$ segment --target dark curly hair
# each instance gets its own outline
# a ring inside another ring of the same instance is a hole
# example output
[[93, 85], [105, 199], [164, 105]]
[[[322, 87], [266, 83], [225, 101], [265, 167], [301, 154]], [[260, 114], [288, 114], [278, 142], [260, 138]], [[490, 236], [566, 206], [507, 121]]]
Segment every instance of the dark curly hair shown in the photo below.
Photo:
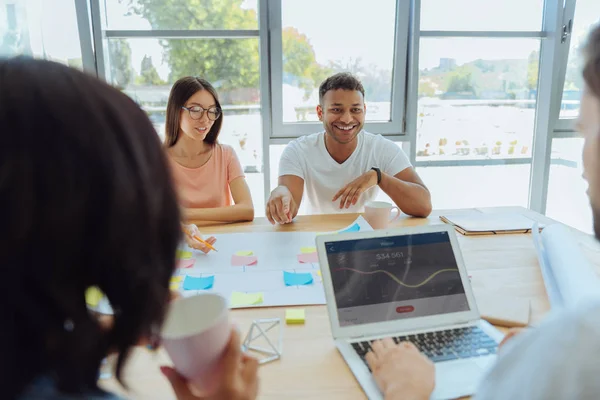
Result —
[[[0, 60], [0, 266], [2, 270], [0, 329], [0, 385], [5, 399], [17, 396], [38, 377], [51, 377], [61, 392], [81, 393], [95, 389], [101, 360], [111, 351], [119, 352], [116, 373], [120, 382], [122, 368], [131, 348], [143, 337], [148, 337], [162, 322], [169, 296], [169, 281], [175, 265], [175, 253], [180, 237], [179, 211], [160, 140], [145, 113], [124, 94], [95, 78], [57, 63], [25, 58]], [[97, 286], [106, 294], [115, 312], [112, 329], [102, 328], [86, 307], [85, 292], [90, 286]]]
[[362, 95], [364, 100], [365, 92], [364, 88], [361, 82], [357, 77], [352, 74], [348, 72], [342, 72], [333, 75], [329, 77], [324, 81], [321, 84], [319, 88], [319, 103], [323, 106], [323, 98], [326, 93], [331, 90], [337, 90], [339, 89], [353, 91], [359, 91]]

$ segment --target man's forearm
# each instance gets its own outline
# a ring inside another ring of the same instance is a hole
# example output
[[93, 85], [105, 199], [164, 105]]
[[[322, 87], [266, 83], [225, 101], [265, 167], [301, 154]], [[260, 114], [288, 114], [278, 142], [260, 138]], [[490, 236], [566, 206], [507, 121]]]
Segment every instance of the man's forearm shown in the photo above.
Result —
[[394, 202], [404, 213], [418, 217], [426, 217], [430, 214], [432, 209], [430, 193], [427, 188], [419, 184], [404, 181], [388, 174], [382, 173], [382, 178], [379, 186]]

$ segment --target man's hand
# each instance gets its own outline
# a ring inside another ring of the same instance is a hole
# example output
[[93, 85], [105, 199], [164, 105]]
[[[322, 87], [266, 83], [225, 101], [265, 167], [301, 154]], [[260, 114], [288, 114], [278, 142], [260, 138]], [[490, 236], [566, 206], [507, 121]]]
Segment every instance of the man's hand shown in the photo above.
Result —
[[276, 223], [282, 224], [291, 223], [296, 206], [292, 194], [286, 186], [279, 186], [273, 190], [266, 204], [266, 216], [272, 225]]
[[428, 400], [435, 386], [435, 366], [428, 358], [421, 354], [415, 346], [408, 342], [403, 342], [397, 345], [389, 338], [371, 343], [372, 350], [366, 356], [367, 361], [373, 373], [374, 378], [384, 395], [385, 400]]
[[506, 344], [509, 341], [516, 336], [523, 332], [526, 328], [511, 328], [504, 337], [498, 346], [499, 349], [503, 348]]
[[377, 185], [377, 174], [375, 170], [370, 170], [346, 185], [336, 193], [332, 200], [334, 202], [338, 199], [340, 199], [340, 209], [348, 208], [352, 205], [355, 205], [358, 200], [363, 193], [372, 187]]

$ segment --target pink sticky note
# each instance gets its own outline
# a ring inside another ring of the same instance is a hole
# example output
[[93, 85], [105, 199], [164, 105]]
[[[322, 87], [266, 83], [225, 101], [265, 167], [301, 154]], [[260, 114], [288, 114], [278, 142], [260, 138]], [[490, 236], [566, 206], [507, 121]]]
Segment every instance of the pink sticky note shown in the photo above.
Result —
[[248, 266], [257, 264], [258, 260], [256, 256], [243, 256], [235, 255], [236, 254], [232, 255], [231, 264], [233, 266]]
[[177, 262], [177, 268], [190, 268], [194, 266], [195, 260], [194, 258], [190, 259], [179, 259]]
[[317, 263], [318, 261], [318, 254], [315, 252], [311, 253], [307, 253], [299, 254], [297, 256], [299, 263]]

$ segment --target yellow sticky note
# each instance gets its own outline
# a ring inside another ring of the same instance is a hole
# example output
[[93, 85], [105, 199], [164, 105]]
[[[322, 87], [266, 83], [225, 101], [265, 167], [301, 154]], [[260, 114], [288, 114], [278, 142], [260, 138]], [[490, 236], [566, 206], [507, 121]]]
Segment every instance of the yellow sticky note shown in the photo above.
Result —
[[104, 295], [98, 288], [94, 286], [95, 287], [90, 287], [86, 290], [85, 297], [87, 305], [91, 306], [92, 307], [96, 307], [100, 301], [104, 296]]
[[187, 251], [177, 250], [176, 254], [176, 258], [181, 259], [188, 259], [192, 258], [192, 253], [189, 251]]
[[316, 247], [302, 247], [301, 249], [301, 253], [305, 254], [314, 253], [316, 252]]
[[234, 254], [236, 255], [241, 256], [250, 256], [254, 255], [253, 251], [238, 251]]
[[263, 293], [261, 292], [252, 293], [236, 292], [232, 292], [230, 299], [230, 306], [233, 307], [245, 306], [258, 305], [263, 303]]
[[320, 270], [317, 270], [317, 275], [320, 277], [322, 277], [322, 274]]
[[183, 280], [183, 276], [173, 276], [171, 279], [171, 283], [181, 283]]
[[170, 290], [174, 291], [178, 291], [180, 286], [180, 283], [176, 282], [172, 282], [170, 285]]
[[286, 324], [304, 324], [305, 322], [305, 309], [287, 309], [285, 313]]

